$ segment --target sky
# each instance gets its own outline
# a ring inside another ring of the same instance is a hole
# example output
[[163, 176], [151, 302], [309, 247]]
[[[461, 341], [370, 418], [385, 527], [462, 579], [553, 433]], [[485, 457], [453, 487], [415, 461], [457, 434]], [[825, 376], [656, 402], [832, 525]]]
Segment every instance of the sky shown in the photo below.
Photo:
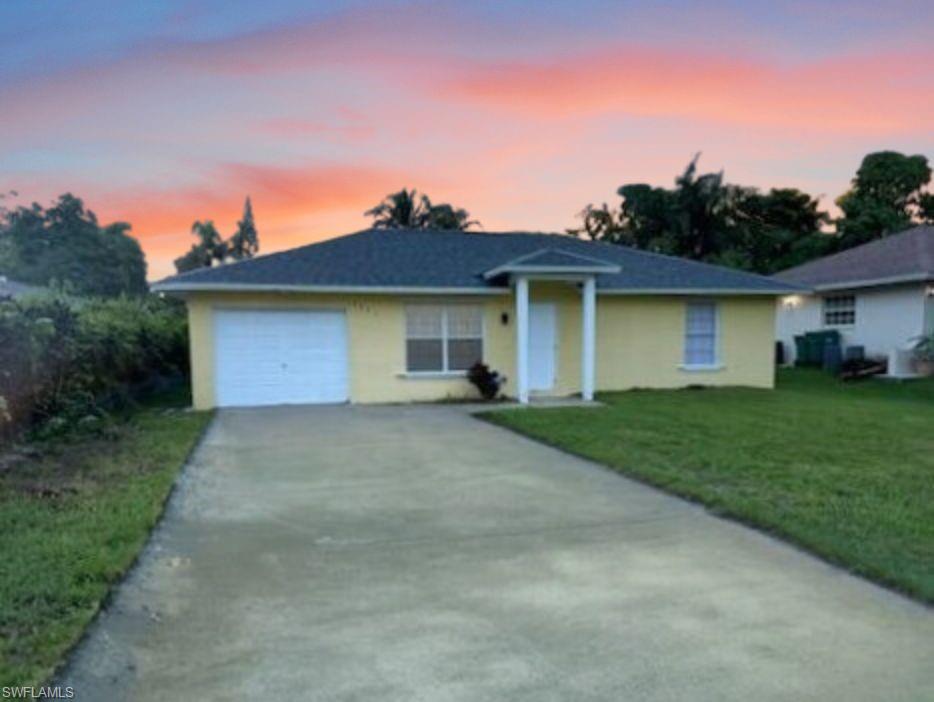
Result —
[[668, 186], [697, 151], [702, 171], [724, 171], [728, 181], [762, 188], [795, 186], [822, 198], [827, 207], [846, 188], [864, 154], [885, 148], [934, 157], [934, 7], [930, 0], [633, 2], [590, 0], [388, 2], [269, 0], [175, 0], [163, 2], [91, 2], [80, 0], [3, 0], [0, 11], [0, 192], [18, 191], [7, 204], [49, 203], [63, 191], [80, 196], [102, 221], [127, 220], [146, 251], [151, 280], [172, 273], [172, 260], [189, 249], [194, 219], [213, 219], [225, 235], [232, 233], [247, 195], [252, 198], [263, 253], [364, 229], [369, 220], [362, 213], [390, 192], [407, 186], [469, 210], [486, 230], [564, 231], [587, 203], [618, 202], [616, 188], [632, 181]]

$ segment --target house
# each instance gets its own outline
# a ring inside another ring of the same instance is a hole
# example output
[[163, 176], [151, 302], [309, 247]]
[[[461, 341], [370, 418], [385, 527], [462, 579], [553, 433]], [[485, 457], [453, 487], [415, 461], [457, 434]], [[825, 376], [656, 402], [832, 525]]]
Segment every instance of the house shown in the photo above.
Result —
[[465, 373], [479, 359], [507, 377], [506, 393], [524, 403], [532, 396], [580, 394], [590, 400], [595, 390], [679, 387], [697, 385], [739, 385], [773, 387], [775, 298], [798, 291], [798, 287], [761, 276], [609, 244], [589, 242], [564, 235], [527, 233], [476, 233], [424, 230], [369, 230], [233, 264], [184, 273], [154, 284], [153, 291], [183, 296], [189, 311], [194, 405], [198, 408], [296, 403], [426, 401], [476, 396]]
[[3, 275], [0, 275], [0, 300], [16, 299], [28, 295], [41, 292], [44, 288], [14, 281]]
[[776, 318], [776, 336], [783, 343], [787, 361], [794, 362], [794, 336], [809, 331], [833, 329], [840, 331], [843, 346], [863, 346], [868, 357], [888, 357], [894, 350], [908, 346], [911, 340], [926, 332], [934, 331], [934, 226], [920, 226], [775, 274], [775, 280], [811, 288], [811, 293], [786, 296], [779, 300]]

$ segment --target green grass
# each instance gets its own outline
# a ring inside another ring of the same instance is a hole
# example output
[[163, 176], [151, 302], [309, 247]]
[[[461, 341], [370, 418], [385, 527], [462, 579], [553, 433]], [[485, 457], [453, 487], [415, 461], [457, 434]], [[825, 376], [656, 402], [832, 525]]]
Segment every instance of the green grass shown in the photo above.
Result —
[[163, 396], [121, 420], [104, 435], [74, 437], [38, 445], [40, 452], [0, 474], [0, 686], [41, 684], [49, 677], [95, 615], [111, 586], [130, 567], [160, 515], [177, 473], [205, 427], [210, 415], [168, 409], [180, 400]]
[[484, 414], [485, 419], [599, 462], [631, 476], [707, 505], [713, 510], [786, 538], [835, 563], [929, 603], [934, 601], [934, 379], [897, 384], [876, 380], [846, 385], [818, 372], [794, 370], [781, 373], [776, 390], [719, 389], [609, 393], [598, 398], [608, 406], [600, 408], [513, 409]]

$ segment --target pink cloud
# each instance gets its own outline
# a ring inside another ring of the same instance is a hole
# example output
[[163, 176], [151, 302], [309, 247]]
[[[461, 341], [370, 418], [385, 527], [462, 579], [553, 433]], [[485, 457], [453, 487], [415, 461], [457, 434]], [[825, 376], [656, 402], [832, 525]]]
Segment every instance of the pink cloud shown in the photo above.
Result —
[[[32, 198], [73, 190], [105, 219], [128, 219], [149, 253], [155, 277], [170, 272], [171, 259], [188, 247], [191, 221], [211, 217], [229, 234], [247, 193], [253, 196], [265, 251], [311, 241], [365, 226], [364, 209], [405, 184], [469, 209], [489, 229], [527, 227], [560, 231], [588, 201], [612, 200], [619, 183], [641, 181], [668, 185], [695, 150], [704, 150], [704, 169], [725, 168], [729, 180], [763, 186], [801, 184], [832, 196], [842, 191], [863, 153], [880, 148], [926, 149], [934, 116], [931, 49], [791, 61], [770, 50], [762, 34], [743, 35], [741, 51], [699, 49], [696, 43], [618, 46], [601, 44], [559, 29], [544, 37], [529, 29], [508, 40], [509, 26], [479, 26], [424, 4], [391, 11], [354, 10], [320, 21], [215, 41], [150, 44], [128, 57], [0, 88], [0, 129], [24, 155], [2, 177]], [[727, 32], [720, 28], [705, 34], [707, 47]], [[30, 162], [27, 149], [42, 153], [43, 163]]]
[[934, 59], [934, 51], [878, 57], [846, 57], [785, 68], [750, 59], [640, 47], [608, 50], [561, 61], [515, 62], [471, 68], [452, 78], [447, 85], [448, 94], [466, 102], [508, 109], [526, 116], [549, 119], [613, 113], [706, 120], [733, 125], [754, 125], [832, 133], [926, 132], [934, 121], [934, 92], [918, 90], [920, 86], [932, 84], [926, 68]]
[[333, 118], [329, 120], [287, 116], [270, 118], [259, 121], [256, 125], [257, 131], [262, 134], [283, 138], [299, 138], [338, 139], [356, 143], [364, 142], [373, 138], [376, 133], [376, 126], [359, 111], [343, 106], [338, 108]]

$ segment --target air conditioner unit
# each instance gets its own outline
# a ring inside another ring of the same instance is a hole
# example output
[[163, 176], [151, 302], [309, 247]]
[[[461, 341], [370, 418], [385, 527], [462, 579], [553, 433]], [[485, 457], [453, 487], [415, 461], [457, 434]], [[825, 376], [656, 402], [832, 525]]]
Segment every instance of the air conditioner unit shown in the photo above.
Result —
[[905, 379], [918, 377], [913, 368], [913, 350], [909, 348], [895, 348], [890, 351], [888, 359], [887, 377], [898, 379]]

